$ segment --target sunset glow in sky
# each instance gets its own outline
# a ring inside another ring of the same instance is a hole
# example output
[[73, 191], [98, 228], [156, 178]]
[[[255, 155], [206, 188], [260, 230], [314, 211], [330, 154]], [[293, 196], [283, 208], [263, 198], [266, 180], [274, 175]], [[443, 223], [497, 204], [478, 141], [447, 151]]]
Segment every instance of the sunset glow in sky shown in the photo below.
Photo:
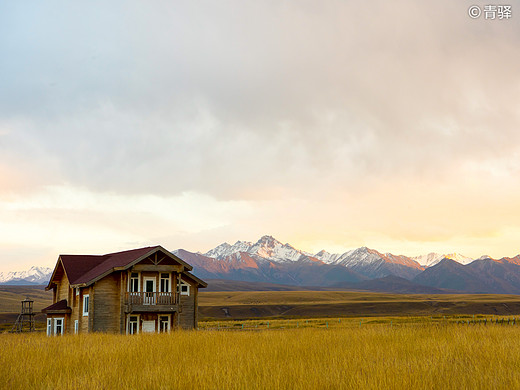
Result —
[[53, 266], [59, 253], [104, 253], [156, 244], [172, 250], [206, 251], [223, 242], [254, 241], [266, 233], [308, 252], [341, 252], [361, 246], [403, 255], [458, 252], [475, 258], [485, 254], [496, 258], [520, 254], [520, 4], [510, 20], [471, 19], [467, 12], [473, 1], [265, 1], [230, 1], [3, 2], [0, 12], [0, 271], [24, 270], [33, 265]]

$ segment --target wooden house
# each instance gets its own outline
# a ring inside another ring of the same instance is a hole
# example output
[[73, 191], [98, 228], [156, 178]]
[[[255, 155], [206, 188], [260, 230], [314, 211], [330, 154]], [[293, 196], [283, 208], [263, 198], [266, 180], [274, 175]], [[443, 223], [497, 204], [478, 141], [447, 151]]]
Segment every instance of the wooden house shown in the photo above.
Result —
[[206, 283], [192, 274], [190, 265], [160, 246], [155, 246], [102, 255], [60, 255], [46, 290], [53, 290], [53, 304], [42, 310], [47, 316], [47, 335], [95, 332], [107, 332], [133, 334], [143, 332], [168, 332], [172, 329], [196, 329], [198, 321], [198, 289], [206, 287]]

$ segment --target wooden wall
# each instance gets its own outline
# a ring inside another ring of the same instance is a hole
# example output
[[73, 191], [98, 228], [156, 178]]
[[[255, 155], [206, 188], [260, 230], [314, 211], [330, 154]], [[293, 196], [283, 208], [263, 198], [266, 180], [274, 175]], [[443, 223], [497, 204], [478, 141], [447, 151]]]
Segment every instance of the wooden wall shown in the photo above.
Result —
[[[67, 277], [64, 272], [58, 273], [59, 277], [55, 279], [57, 284], [56, 297], [54, 303], [55, 303], [64, 299], [67, 300], [67, 304], [71, 307], [71, 302], [70, 285]], [[65, 319], [64, 328], [64, 333], [71, 333], [73, 330], [73, 324], [71, 328], [70, 315], [66, 321]]]
[[69, 292], [70, 288], [69, 287], [69, 282], [65, 274], [63, 274], [60, 279], [57, 283], [58, 286], [57, 291], [57, 295], [56, 302], [60, 301], [61, 300], [66, 299], [69, 304]]
[[[79, 333], [87, 333], [89, 330], [89, 320], [90, 316], [83, 316], [83, 296], [88, 294], [90, 296], [89, 300], [93, 299], [92, 298], [91, 289], [90, 287], [80, 288], [80, 294], [78, 298], [78, 307], [77, 305], [78, 310], [76, 314], [77, 318], [74, 319], [79, 319]], [[91, 309], [92, 303], [90, 300], [89, 305]]]
[[101, 279], [94, 284], [94, 299], [91, 298], [91, 304], [93, 304], [91, 316], [93, 316], [92, 321], [92, 330], [96, 331], [120, 333], [120, 315], [121, 311], [120, 288], [121, 279], [120, 274], [117, 272], [109, 275]]
[[190, 284], [190, 296], [180, 295], [180, 303], [182, 310], [180, 314], [180, 324], [179, 324], [182, 329], [191, 329], [195, 328], [195, 301], [196, 291], [197, 287], [192, 285], [187, 281], [184, 280], [184, 282]]

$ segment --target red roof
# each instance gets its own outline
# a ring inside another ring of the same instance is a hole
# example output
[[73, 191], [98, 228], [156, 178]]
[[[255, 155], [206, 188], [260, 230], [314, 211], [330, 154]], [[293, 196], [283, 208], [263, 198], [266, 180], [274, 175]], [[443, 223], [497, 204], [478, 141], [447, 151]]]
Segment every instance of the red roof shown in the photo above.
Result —
[[156, 250], [160, 246], [148, 247], [101, 255], [60, 255], [61, 260], [69, 281], [71, 285], [90, 282], [93, 279], [116, 267], [123, 267], [129, 264], [150, 252]]
[[[74, 256], [68, 255], [70, 263], [70, 257], [78, 257], [80, 258], [72, 261], [73, 264], [84, 262], [90, 262], [90, 266], [86, 272], [74, 279], [70, 276], [67, 268], [65, 268], [68, 276], [71, 278], [70, 284], [86, 283], [98, 276], [116, 267], [123, 267], [152, 251], [160, 247], [157, 246], [153, 247], [148, 247], [108, 254], [101, 256], [102, 261], [90, 259], [96, 256]], [[77, 268], [84, 268], [83, 264]], [[77, 269], [74, 266], [75, 272]]]
[[71, 309], [67, 304], [67, 300], [64, 299], [57, 302], [41, 310], [45, 313], [55, 311], [71, 311]]
[[[86, 284], [92, 283], [100, 277], [111, 272], [116, 268], [123, 268], [129, 266], [136, 261], [160, 250], [172, 257], [186, 268], [185, 272], [192, 270], [192, 266], [186, 263], [181, 259], [173, 255], [160, 246], [153, 246], [102, 255], [60, 255], [61, 262], [71, 285]], [[50, 288], [57, 268], [55, 270], [47, 288]]]

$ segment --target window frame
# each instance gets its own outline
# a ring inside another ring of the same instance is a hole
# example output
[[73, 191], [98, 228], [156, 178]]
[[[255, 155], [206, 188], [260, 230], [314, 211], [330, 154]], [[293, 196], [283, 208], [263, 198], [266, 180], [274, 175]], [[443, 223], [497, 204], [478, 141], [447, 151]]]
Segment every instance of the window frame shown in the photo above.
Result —
[[[129, 272], [128, 285], [128, 292], [140, 292], [141, 288], [141, 282], [140, 273], [138, 272]], [[136, 280], [137, 280], [137, 290], [133, 291], [133, 281]], [[132, 276], [133, 274], [137, 275], [136, 277]]]
[[[54, 331], [54, 335], [63, 335], [64, 333], [64, 317], [60, 317], [58, 318], [54, 318], [54, 325], [53, 329]], [[58, 321], [61, 321], [60, 330], [59, 334], [57, 331], [58, 326]]]
[[[159, 278], [160, 283], [159, 284], [159, 292], [167, 293], [171, 293], [171, 273], [160, 273]], [[163, 289], [163, 281], [167, 281], [167, 288], [164, 292]], [[167, 275], [167, 277], [164, 277], [162, 276]]]
[[[171, 315], [165, 315], [161, 314], [159, 315], [158, 316], [158, 333], [169, 333], [171, 330]], [[166, 317], [167, 319], [167, 327], [166, 331], [162, 332], [161, 329], [161, 318], [163, 318]]]
[[[184, 280], [180, 279], [180, 287], [178, 283], [177, 289], [177, 293], [178, 293], [183, 296], [190, 296], [190, 289], [191, 285], [190, 284], [185, 282]], [[187, 287], [186, 288], [187, 291], [183, 292], [183, 287]]]
[[[131, 314], [133, 315], [128, 315], [127, 319], [127, 323], [126, 334], [130, 335], [135, 334], [139, 334], [140, 332], [139, 326], [140, 322], [140, 315], [138, 314]], [[136, 332], [134, 333], [130, 331], [131, 329], [131, 324], [134, 323], [136, 324]], [[131, 321], [132, 316], [133, 317], [136, 317], [136, 321]]]
[[[85, 316], [89, 316], [90, 303], [89, 294], [85, 294], [84, 296], [83, 294], [82, 315]], [[86, 305], [86, 309], [85, 311], [85, 307]]]

